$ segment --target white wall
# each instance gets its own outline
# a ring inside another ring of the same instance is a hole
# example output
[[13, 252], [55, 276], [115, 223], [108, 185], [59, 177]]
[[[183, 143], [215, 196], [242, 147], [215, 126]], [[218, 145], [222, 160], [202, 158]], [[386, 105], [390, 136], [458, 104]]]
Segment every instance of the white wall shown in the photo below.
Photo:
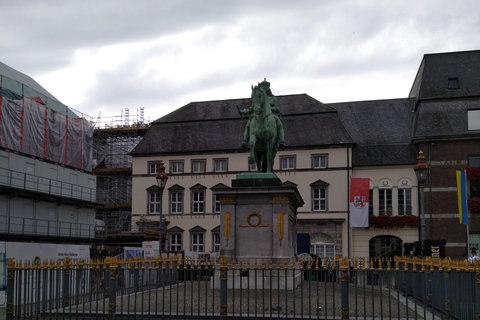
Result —
[[[378, 190], [380, 181], [385, 178], [391, 179], [395, 191], [398, 182], [407, 179], [412, 183], [412, 200], [413, 214], [417, 215], [418, 202], [417, 195], [416, 177], [412, 166], [364, 167], [357, 168], [353, 171], [348, 171], [348, 165], [351, 161], [351, 151], [346, 148], [333, 148], [329, 149], [279, 151], [274, 165], [275, 173], [283, 182], [290, 181], [298, 185], [298, 189], [305, 203], [303, 207], [298, 208], [298, 221], [332, 220], [344, 220], [341, 227], [342, 233], [341, 251], [337, 250], [337, 253], [345, 256], [349, 255], [349, 246], [351, 255], [356, 256], [368, 256], [368, 242], [373, 236], [395, 234], [405, 242], [412, 242], [417, 240], [417, 230], [410, 228], [403, 230], [387, 230], [371, 228], [363, 230], [349, 228], [348, 220], [349, 200], [349, 177], [364, 178], [370, 178], [374, 189], [374, 197], [378, 197]], [[163, 197], [162, 212], [165, 220], [169, 221], [167, 229], [177, 226], [183, 230], [183, 250], [190, 250], [190, 242], [188, 230], [196, 226], [206, 229], [205, 247], [207, 252], [211, 251], [211, 230], [220, 224], [220, 215], [212, 214], [213, 200], [210, 188], [220, 183], [231, 186], [231, 181], [236, 178], [237, 174], [248, 171], [247, 152], [242, 153], [191, 155], [186, 155], [163, 157], [134, 157], [133, 164], [132, 229], [136, 230], [136, 222], [142, 217], [153, 220], [158, 220], [158, 215], [147, 215], [147, 193], [146, 189], [156, 184], [155, 175], [148, 175], [148, 161], [164, 161], [169, 179]], [[311, 185], [318, 180], [328, 183], [328, 210], [324, 212], [312, 212]], [[207, 188], [206, 193], [205, 214], [191, 214], [190, 188], [198, 183]], [[182, 214], [176, 215], [169, 215], [169, 194], [168, 189], [177, 183], [184, 188], [184, 209]], [[311, 170], [311, 156], [316, 154], [328, 154], [328, 169]], [[279, 171], [279, 157], [291, 155], [296, 156], [296, 169], [288, 171]], [[191, 159], [206, 159], [206, 174], [191, 175]], [[228, 173], [212, 173], [213, 163], [214, 158], [228, 158]], [[169, 173], [169, 163], [173, 160], [184, 160], [184, 174], [178, 175]], [[395, 204], [398, 200], [397, 194], [394, 190], [392, 201]], [[375, 210], [378, 215], [378, 204], [375, 202]], [[394, 206], [394, 215], [398, 212]]]

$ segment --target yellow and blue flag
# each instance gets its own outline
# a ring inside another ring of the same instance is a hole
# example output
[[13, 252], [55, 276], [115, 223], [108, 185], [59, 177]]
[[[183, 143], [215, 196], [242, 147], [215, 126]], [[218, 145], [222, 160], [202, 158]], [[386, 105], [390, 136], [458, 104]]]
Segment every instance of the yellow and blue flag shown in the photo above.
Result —
[[460, 224], [463, 224], [468, 225], [468, 212], [467, 193], [466, 172], [462, 171], [456, 171], [457, 186], [458, 204], [460, 220]]

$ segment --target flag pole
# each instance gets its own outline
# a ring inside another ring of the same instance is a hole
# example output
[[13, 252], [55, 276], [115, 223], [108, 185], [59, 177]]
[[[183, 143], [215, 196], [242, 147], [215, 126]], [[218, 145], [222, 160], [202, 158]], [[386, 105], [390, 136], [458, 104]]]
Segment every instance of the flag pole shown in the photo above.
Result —
[[470, 247], [469, 236], [469, 226], [467, 223], [467, 250], [470, 251]]
[[[471, 251], [470, 250], [469, 233], [469, 223], [467, 223], [467, 252]], [[467, 217], [467, 221], [469, 221], [469, 216], [468, 201], [467, 203], [467, 209], [466, 207], [467, 213], [466, 211]], [[466, 177], [467, 177], [467, 174], [465, 169], [464, 168], [465, 176], [465, 181], [466, 181], [465, 185], [467, 185], [468, 181]], [[467, 196], [469, 192], [469, 188], [466, 188], [466, 190]], [[468, 196], [467, 197], [468, 200]]]

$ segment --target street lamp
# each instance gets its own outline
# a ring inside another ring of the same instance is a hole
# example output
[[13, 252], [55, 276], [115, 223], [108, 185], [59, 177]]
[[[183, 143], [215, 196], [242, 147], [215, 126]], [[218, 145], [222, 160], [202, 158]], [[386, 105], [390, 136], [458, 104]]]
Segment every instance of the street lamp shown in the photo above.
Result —
[[159, 223], [159, 256], [161, 256], [162, 250], [162, 240], [163, 216], [162, 212], [163, 200], [163, 192], [165, 188], [168, 179], [168, 175], [165, 172], [164, 162], [161, 162], [160, 166], [156, 175], [157, 184], [160, 190], [160, 202]]
[[425, 158], [422, 151], [419, 151], [418, 161], [414, 168], [420, 188], [421, 214], [421, 235], [422, 257], [424, 253], [425, 229], [425, 225], [424, 202], [424, 185], [428, 176], [429, 168], [428, 164], [425, 162]]

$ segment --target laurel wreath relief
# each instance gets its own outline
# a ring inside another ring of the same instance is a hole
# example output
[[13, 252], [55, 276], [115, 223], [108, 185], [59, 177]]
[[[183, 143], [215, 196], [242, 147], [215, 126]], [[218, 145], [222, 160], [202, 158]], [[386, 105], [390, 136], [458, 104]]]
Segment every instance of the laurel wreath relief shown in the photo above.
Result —
[[[267, 227], [270, 225], [263, 225], [261, 224], [262, 220], [262, 217], [260, 213], [253, 211], [247, 217], [247, 221], [248, 225], [240, 225], [240, 227]], [[257, 217], [257, 222], [255, 223], [252, 222], [252, 217]]]

